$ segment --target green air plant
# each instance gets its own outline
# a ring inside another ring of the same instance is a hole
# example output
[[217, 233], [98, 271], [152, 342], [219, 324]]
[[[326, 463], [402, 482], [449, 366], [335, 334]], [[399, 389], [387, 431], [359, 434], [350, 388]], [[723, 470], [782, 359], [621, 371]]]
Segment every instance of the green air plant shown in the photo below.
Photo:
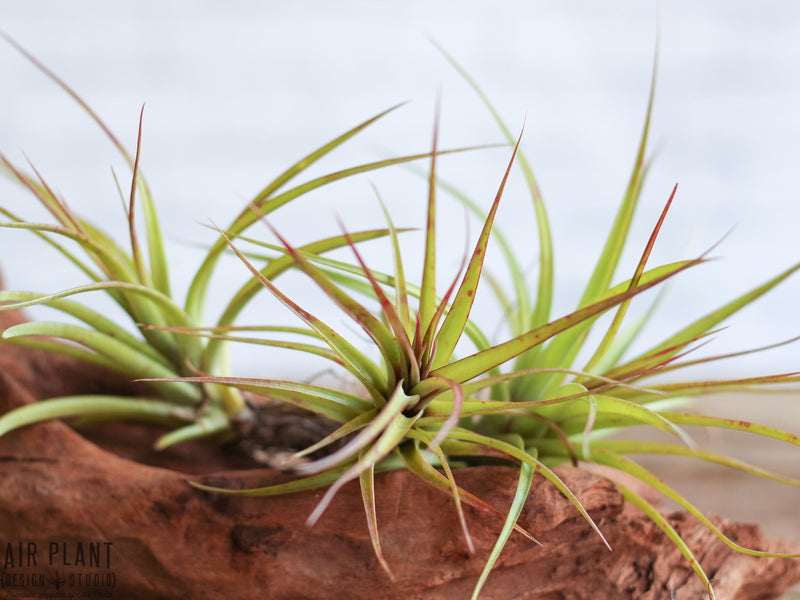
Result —
[[[661, 454], [710, 461], [796, 486], [799, 482], [697, 447], [681, 426], [699, 425], [748, 431], [799, 445], [798, 437], [769, 427], [675, 410], [686, 397], [721, 391], [759, 390], [768, 385], [797, 383], [797, 372], [735, 380], [650, 382], [645, 379], [714, 359], [688, 360], [684, 357], [722, 321], [800, 269], [799, 264], [698, 320], [634, 359], [622, 358], [647, 319], [620, 329], [631, 299], [706, 261], [705, 256], [649, 268], [647, 262], [676, 191], [671, 194], [632, 275], [620, 283], [612, 283], [646, 173], [645, 150], [654, 92], [652, 85], [642, 139], [628, 189], [581, 302], [573, 312], [553, 321], [549, 316], [553, 289], [552, 243], [544, 205], [530, 167], [504, 124], [496, 117], [515, 149], [490, 209], [484, 215], [469, 198], [436, 178], [437, 126], [431, 155], [421, 284], [409, 284], [395, 226], [386, 212], [394, 265], [391, 275], [370, 269], [353, 243], [354, 263], [335, 261], [294, 247], [259, 214], [280, 241], [279, 245], [259, 244], [289, 258], [368, 335], [372, 351], [366, 352], [280, 291], [229, 238], [228, 243], [254, 276], [308, 326], [318, 343], [314, 353], [329, 358], [363, 386], [363, 396], [306, 384], [255, 378], [205, 377], [178, 378], [171, 381], [227, 385], [277, 399], [321, 415], [341, 424], [332, 434], [289, 458], [285, 465], [303, 477], [287, 483], [251, 490], [227, 490], [196, 484], [197, 488], [242, 495], [269, 496], [331, 485], [307, 521], [313, 525], [343, 484], [359, 480], [375, 555], [391, 576], [391, 569], [382, 555], [375, 508], [374, 472], [403, 467], [429, 484], [453, 496], [468, 546], [472, 548], [461, 504], [473, 505], [503, 518], [504, 526], [473, 592], [476, 599], [507, 539], [514, 531], [536, 540], [516, 524], [537, 472], [559, 489], [602, 538], [602, 534], [575, 496], [550, 468], [565, 463], [593, 463], [614, 468], [645, 482], [685, 507], [731, 548], [755, 556], [790, 556], [745, 549], [726, 537], [688, 501], [630, 458], [629, 454]], [[518, 260], [503, 235], [491, 229], [515, 157], [527, 179], [538, 223], [540, 267], [536, 302], [532, 305]], [[474, 250], [443, 296], [436, 295], [436, 206], [438, 189], [450, 190], [482, 216], [484, 223]], [[503, 292], [487, 271], [486, 275], [507, 315], [510, 339], [496, 345], [469, 319], [490, 239], [500, 243], [515, 285], [514, 296]], [[451, 466], [479, 464], [489, 459], [519, 466], [519, 484], [511, 507], [504, 517], [455, 483]], [[623, 483], [616, 483], [626, 499], [652, 519], [677, 546], [713, 598], [711, 583], [683, 539], [647, 501]], [[679, 443], [609, 440], [608, 434], [645, 424], [673, 435]], [[615, 315], [588, 363], [576, 369], [576, 358], [598, 318], [611, 310]], [[307, 460], [310, 454], [337, 443], [323, 459]], [[454, 351], [471, 343], [472, 353], [458, 358]]]
[[[0, 436], [18, 427], [49, 419], [75, 417], [91, 420], [136, 419], [169, 426], [170, 430], [157, 441], [158, 448], [201, 437], [227, 439], [257, 433], [258, 414], [237, 388], [200, 383], [170, 382], [171, 378], [201, 373], [219, 375], [229, 374], [227, 345], [239, 330], [255, 330], [277, 335], [295, 333], [295, 327], [237, 328], [234, 320], [262, 288], [255, 277], [235, 291], [213, 326], [205, 328], [206, 336], [185, 335], [204, 327], [204, 304], [215, 267], [228, 248], [222, 235], [208, 250], [181, 305], [173, 297], [160, 225], [151, 195], [140, 166], [142, 143], [142, 118], [140, 114], [136, 153], [130, 153], [94, 111], [74, 91], [5, 33], [2, 37], [72, 97], [105, 134], [130, 166], [132, 176], [128, 193], [124, 195], [118, 180], [128, 225], [127, 248], [79, 215], [55, 192], [31, 162], [30, 173], [0, 153], [0, 171], [22, 185], [53, 216], [53, 223], [32, 223], [1, 205], [0, 212], [7, 219], [0, 227], [26, 230], [35, 234], [86, 275], [90, 283], [55, 293], [0, 291], [0, 311], [42, 305], [73, 318], [73, 322], [48, 321], [23, 323], [3, 330], [2, 342], [60, 353], [116, 371], [131, 379], [158, 379], [145, 385], [150, 389], [140, 398], [100, 396], [96, 395], [50, 399], [13, 410], [0, 418]], [[287, 185], [323, 157], [398, 107], [393, 107], [365, 121], [299, 160], [260, 191], [225, 230], [225, 237], [239, 236], [258, 220], [253, 208], [265, 216], [317, 189], [343, 179], [425, 157], [427, 153], [377, 161], [326, 174], [292, 187]], [[320, 239], [303, 246], [301, 250], [318, 255], [352, 244], [388, 235], [386, 228]], [[129, 329], [72, 298], [93, 292], [106, 293], [130, 318]], [[271, 259], [261, 268], [258, 275], [272, 280], [296, 265], [290, 256]], [[262, 339], [259, 343], [280, 347], [285, 341]], [[139, 212], [144, 223], [144, 235], [137, 227]]]

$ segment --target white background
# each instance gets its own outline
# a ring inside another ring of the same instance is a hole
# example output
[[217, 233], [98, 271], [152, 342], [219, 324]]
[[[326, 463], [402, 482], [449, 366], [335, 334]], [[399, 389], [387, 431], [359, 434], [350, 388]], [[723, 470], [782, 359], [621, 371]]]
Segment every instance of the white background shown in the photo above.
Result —
[[[442, 90], [442, 147], [502, 141], [487, 112], [427, 39], [430, 35], [450, 51], [484, 87], [515, 131], [526, 121], [524, 145], [547, 201], [556, 249], [557, 289], [554, 318], [573, 309], [604, 240], [629, 177], [644, 116], [658, 28], [661, 42], [651, 149], [658, 150], [618, 280], [627, 278], [674, 183], [680, 184], [677, 199], [654, 255], [653, 264], [698, 254], [736, 226], [714, 255], [721, 258], [676, 282], [651, 329], [652, 342], [800, 260], [797, 166], [800, 156], [800, 5], [791, 2], [703, 1], [638, 2], [584, 0], [571, 2], [244, 2], [49, 2], [0, 2], [0, 26], [80, 92], [130, 147], [134, 147], [138, 113], [145, 102], [143, 167], [160, 208], [179, 296], [200, 256], [190, 244], [213, 239], [202, 226], [210, 218], [223, 225], [263, 186], [294, 161], [369, 116], [404, 100], [410, 102], [313, 169], [313, 175], [400, 153], [429, 149], [436, 92]], [[0, 149], [17, 163], [27, 155], [78, 212], [122, 236], [126, 229], [109, 166], [125, 173], [112, 147], [68, 98], [6, 44], [0, 44]], [[332, 186], [275, 215], [274, 223], [295, 243], [335, 233], [337, 215], [352, 229], [383, 225], [370, 183], [376, 183], [399, 226], [422, 226], [426, 184], [403, 169]], [[766, 344], [800, 334], [799, 283], [792, 280], [734, 319], [707, 350], [715, 354]], [[24, 232], [0, 231], [0, 259], [8, 287], [52, 292], [84, 282]], [[441, 159], [442, 173], [488, 207], [510, 154], [506, 148]], [[515, 172], [497, 220], [535, 276], [536, 250], [533, 217], [520, 174]], [[442, 287], [464, 246], [463, 210], [442, 199]], [[793, 346], [714, 368], [731, 375], [798, 370], [798, 348]], [[42, 216], [21, 188], [2, 181], [1, 204], [35, 220]], [[244, 373], [270, 375], [276, 370], [308, 371], [283, 353], [270, 365], [250, 357], [241, 358]], [[245, 274], [242, 266], [226, 261], [210, 312]], [[285, 323], [285, 313], [265, 298], [246, 317], [245, 322]], [[479, 319], [491, 333], [499, 320], [490, 302], [481, 302]], [[407, 258], [415, 276], [421, 235], [409, 234]], [[285, 290], [304, 295], [313, 288], [299, 278], [286, 278]], [[370, 246], [372, 264], [386, 267], [386, 245]], [[325, 315], [326, 301], [307, 293], [306, 305]], [[473, 221], [469, 229], [474, 240], [479, 226]], [[489, 257], [499, 270], [499, 255]]]

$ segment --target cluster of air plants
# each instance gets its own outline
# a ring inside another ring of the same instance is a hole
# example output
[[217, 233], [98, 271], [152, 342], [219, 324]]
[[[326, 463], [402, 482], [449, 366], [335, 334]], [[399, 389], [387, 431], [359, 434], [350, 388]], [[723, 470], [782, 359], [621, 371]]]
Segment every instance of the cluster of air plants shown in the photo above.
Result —
[[[139, 147], [132, 158], [102, 126], [132, 164], [133, 179], [127, 201], [130, 230], [130, 253], [74, 214], [38, 175], [30, 176], [3, 158], [6, 168], [46, 206], [57, 220], [57, 225], [31, 224], [6, 211], [8, 226], [33, 230], [86, 272], [94, 283], [53, 295], [3, 291], [4, 309], [42, 304], [75, 316], [89, 327], [42, 322], [19, 325], [4, 331], [5, 340], [62, 352], [112, 368], [153, 386], [154, 398], [89, 397], [50, 399], [0, 417], [0, 433], [44, 419], [68, 417], [131, 418], [174, 423], [178, 427], [161, 439], [160, 446], [206, 435], [229, 436], [241, 432], [255, 417], [244, 395], [257, 394], [327, 418], [336, 425], [328, 436], [288, 457], [282, 465], [300, 477], [274, 487], [226, 492], [266, 497], [330, 485], [308, 522], [314, 524], [343, 484], [359, 480], [375, 555], [388, 574], [392, 573], [381, 551], [373, 479], [377, 471], [403, 468], [453, 497], [468, 547], [472, 547], [462, 507], [464, 503], [498, 515], [505, 524], [473, 592], [476, 598], [508, 538], [514, 531], [536, 540], [516, 524], [537, 472], [559, 489], [602, 538], [601, 531], [552, 467], [566, 463], [593, 463], [611, 467], [647, 483], [682, 505], [733, 549], [757, 556], [787, 556], [743, 548], [727, 538], [686, 499], [628, 456], [632, 454], [664, 454], [710, 461], [797, 486], [799, 482], [697, 447], [681, 427], [695, 425], [750, 431], [798, 445], [798, 437], [772, 428], [676, 410], [687, 396], [798, 382], [798, 374], [779, 374], [737, 380], [687, 381], [650, 378], [721, 357], [691, 360], [685, 356], [723, 321], [800, 269], [797, 265], [703, 317], [636, 357], [626, 357], [646, 319], [622, 328], [627, 310], [633, 298], [706, 261], [703, 256], [650, 268], [647, 263], [675, 191], [670, 198], [632, 274], [614, 282], [646, 172], [645, 154], [653, 92], [652, 87], [645, 126], [628, 189], [578, 307], [556, 320], [550, 317], [554, 282], [551, 238], [544, 203], [518, 142], [487, 103], [514, 149], [488, 212], [453, 186], [437, 180], [438, 124], [430, 153], [358, 166], [281, 191], [302, 170], [378, 118], [371, 119], [306, 157], [264, 189], [219, 237], [199, 269], [182, 309], [171, 299], [157, 220], [138, 166]], [[297, 248], [272, 227], [268, 219], [273, 210], [330, 181], [426, 156], [430, 158], [424, 253], [419, 284], [410, 283], [397, 228], [386, 209], [386, 225], [366, 232], [337, 231], [329, 238]], [[233, 320], [256, 293], [267, 290], [306, 325], [264, 325], [260, 342], [327, 359], [359, 384], [360, 394], [308, 383], [231, 376], [223, 356], [225, 343], [257, 341], [239, 336]], [[537, 283], [527, 283], [511, 245], [493, 226], [507, 179], [518, 164], [529, 186], [539, 234]], [[446, 290], [436, 290], [437, 192], [452, 193], [481, 216], [484, 224], [473, 249]], [[451, 468], [489, 460], [519, 466], [519, 483], [510, 510], [503, 515], [456, 484]], [[252, 274], [212, 327], [202, 322], [203, 301], [216, 260], [229, 249]], [[289, 298], [274, 280], [288, 269], [298, 269], [366, 334], [343, 333], [305, 310], [307, 298]], [[496, 344], [469, 318], [481, 279], [487, 278], [506, 315], [510, 339]], [[137, 337], [66, 296], [103, 289], [126, 310], [140, 330]], [[711, 583], [684, 541], [656, 509], [628, 486], [617, 484], [624, 496], [652, 519], [682, 552], [712, 596]], [[358, 242], [384, 237], [394, 256], [391, 274], [370, 269], [357, 247]], [[482, 270], [490, 241], [498, 242], [515, 286], [510, 294]], [[610, 433], [645, 424], [673, 435], [677, 443], [608, 439]], [[133, 215], [137, 192], [145, 215], [149, 267], [138, 244]], [[277, 237], [277, 245], [244, 236], [244, 230], [259, 221]], [[73, 255], [60, 241], [74, 241], [99, 271]], [[589, 337], [601, 314], [615, 312], [600, 336]], [[350, 246], [352, 261], [323, 257], [327, 251]], [[600, 337], [586, 364], [576, 364], [583, 348]], [[243, 252], [244, 243], [260, 245], [268, 255]], [[303, 335], [304, 342], [286, 341], [282, 334]]]

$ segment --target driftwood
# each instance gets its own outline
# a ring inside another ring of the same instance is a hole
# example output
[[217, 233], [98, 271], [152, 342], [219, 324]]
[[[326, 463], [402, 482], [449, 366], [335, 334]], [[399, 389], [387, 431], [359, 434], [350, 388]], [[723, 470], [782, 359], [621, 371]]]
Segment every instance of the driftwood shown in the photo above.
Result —
[[[89, 597], [123, 599], [401, 599], [468, 599], [502, 524], [496, 517], [465, 508], [477, 553], [469, 556], [451, 498], [402, 471], [377, 475], [378, 518], [384, 554], [396, 578], [391, 582], [373, 555], [357, 483], [344, 487], [313, 529], [304, 522], [321, 497], [319, 490], [272, 498], [241, 498], [199, 492], [187, 484], [188, 479], [229, 487], [261, 486], [287, 479], [287, 474], [265, 469], [243, 469], [247, 462], [222, 448], [192, 445], [160, 454], [148, 450], [156, 432], [144, 427], [120, 425], [98, 428], [83, 436], [60, 422], [49, 422], [13, 432], [0, 440], [0, 576], [0, 598]], [[538, 475], [520, 523], [544, 544], [540, 548], [516, 533], [511, 537], [480, 597], [487, 599], [689, 600], [706, 594], [683, 557], [649, 520], [625, 504], [613, 485], [598, 475], [576, 468], [561, 468], [557, 472], [581, 500], [614, 548], [610, 553], [569, 502]], [[775, 598], [800, 578], [800, 560], [751, 558], [731, 551], [693, 518], [679, 512], [668, 516], [713, 579], [718, 599], [747, 600]], [[0, 412], [48, 396], [96, 391], [133, 393], [132, 386], [115, 376], [34, 351], [0, 346]], [[517, 482], [514, 470], [502, 467], [478, 467], [455, 472], [460, 485], [502, 511], [508, 506]], [[746, 546], [769, 550], [788, 549], [785, 543], [765, 540], [757, 527], [714, 518], [714, 522], [731, 538]]]

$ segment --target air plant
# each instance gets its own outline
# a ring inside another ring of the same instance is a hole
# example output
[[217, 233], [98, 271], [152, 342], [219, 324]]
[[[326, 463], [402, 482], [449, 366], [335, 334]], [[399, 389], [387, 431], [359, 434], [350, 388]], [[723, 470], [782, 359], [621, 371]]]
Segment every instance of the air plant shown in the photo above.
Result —
[[[489, 106], [514, 148], [496, 196], [485, 215], [463, 194], [436, 179], [437, 125], [430, 162], [424, 259], [420, 286], [408, 283], [395, 226], [386, 212], [394, 265], [391, 275], [372, 270], [352, 242], [354, 263], [333, 261], [295, 247], [258, 214], [279, 240], [278, 246], [256, 242], [292, 259], [311, 281], [368, 335], [371, 353], [304, 309], [301, 301], [287, 297], [269, 278], [262, 275], [230, 237], [227, 242], [257, 280], [307, 325], [319, 344], [314, 353], [330, 359], [361, 384], [364, 396], [304, 384], [253, 378], [207, 377], [180, 378], [172, 381], [228, 385], [274, 398], [324, 416], [341, 424], [332, 434], [287, 459], [285, 466], [302, 476], [294, 481], [252, 490], [225, 490], [194, 483], [200, 489], [250, 496], [270, 496], [330, 485], [307, 523], [312, 526], [344, 484], [359, 480], [374, 552], [389, 576], [392, 572], [382, 553], [375, 507], [374, 472], [401, 467], [453, 497], [468, 547], [472, 547], [462, 508], [464, 503], [498, 516], [497, 511], [455, 484], [451, 465], [478, 464], [488, 458], [519, 466], [519, 483], [499, 538], [473, 591], [476, 598], [512, 531], [536, 540], [516, 524], [537, 472], [560, 489], [602, 539], [602, 532], [552, 468], [563, 463], [604, 465], [639, 479], [685, 507], [729, 547], [754, 556], [785, 557], [794, 555], [746, 549], [729, 539], [685, 498], [630, 458], [629, 454], [661, 454], [709, 461], [799, 487], [800, 482], [697, 447], [682, 426], [697, 425], [746, 431], [800, 445], [798, 437], [775, 428], [676, 410], [687, 397], [723, 391], [749, 391], [776, 384], [797, 383], [800, 373], [791, 373], [730, 380], [652, 382], [649, 378], [727, 356], [690, 360], [686, 356], [722, 322], [800, 269], [800, 263], [698, 320], [637, 357], [623, 358], [647, 319], [621, 330], [628, 306], [635, 297], [706, 261], [705, 255], [650, 268], [646, 265], [678, 187], [674, 188], [630, 278], [620, 283], [612, 284], [646, 173], [645, 153], [655, 86], [653, 82], [640, 146], [626, 194], [579, 306], [571, 314], [550, 320], [553, 285], [552, 244], [546, 212], [532, 171], [513, 136], [472, 80], [456, 65]], [[515, 158], [520, 165], [529, 186], [538, 223], [540, 267], [536, 304], [532, 306], [519, 262], [505, 238], [492, 227]], [[483, 217], [483, 227], [471, 254], [441, 298], [436, 291], [436, 206], [439, 187], [454, 193]], [[490, 239], [499, 241], [515, 284], [515, 295], [507, 294], [489, 278], [507, 317], [510, 340], [495, 344], [469, 319]], [[713, 599], [712, 584], [686, 543], [659, 512], [627, 484], [604, 471], [628, 501], [643, 511], [678, 547]], [[678, 444], [605, 439], [634, 425], [648, 425], [676, 437]], [[573, 364], [601, 315], [613, 310], [615, 314], [587, 364], [578, 370]], [[328, 456], [308, 461], [308, 455], [334, 443], [340, 444]], [[460, 358], [454, 352], [468, 341], [473, 353]]]
[[[0, 418], [0, 435], [19, 427], [54, 418], [80, 417], [93, 420], [134, 419], [168, 425], [172, 429], [155, 444], [160, 449], [191, 439], [209, 437], [224, 439], [257, 433], [258, 414], [238, 389], [201, 383], [169, 382], [171, 378], [201, 373], [228, 375], [227, 345], [239, 331], [258, 330], [274, 334], [293, 333], [289, 326], [237, 328], [233, 322], [262, 288], [256, 278], [248, 281], [235, 291], [213, 326], [208, 327], [204, 319], [205, 301], [216, 265], [228, 248], [223, 237], [209, 247], [182, 304], [172, 294], [165, 248], [153, 199], [140, 167], [143, 111], [140, 115], [135, 154], [128, 152], [120, 140], [77, 93], [5, 33], [3, 38], [71, 96], [100, 128], [131, 168], [131, 183], [126, 194], [116, 176], [128, 226], [127, 248], [95, 225], [77, 215], [29, 160], [30, 173], [0, 153], [0, 171], [22, 185], [53, 216], [54, 223], [33, 223], [2, 206], [0, 212], [7, 220], [0, 227], [31, 231], [82, 272], [91, 283], [54, 293], [0, 291], [0, 311], [45, 305], [81, 323], [53, 321], [26, 322], [3, 330], [2, 342], [60, 353], [119, 372], [130, 379], [150, 379], [141, 398], [90, 395], [50, 399], [13, 410]], [[426, 153], [382, 160], [336, 171], [290, 187], [291, 182], [319, 160], [397, 108], [393, 107], [359, 124], [298, 161], [262, 189], [227, 227], [225, 236], [240, 236], [258, 220], [251, 207], [266, 215], [320, 187], [364, 173], [426, 157]], [[347, 245], [385, 236], [389, 231], [378, 229], [325, 238], [304, 245], [301, 250], [319, 255]], [[128, 328], [71, 298], [93, 292], [106, 293], [131, 318]], [[272, 280], [295, 266], [290, 256], [267, 261], [258, 274]], [[282, 341], [265, 339], [259, 343], [280, 347]], [[185, 335], [204, 327], [209, 336]], [[137, 220], [144, 220], [144, 234], [137, 227]]]

